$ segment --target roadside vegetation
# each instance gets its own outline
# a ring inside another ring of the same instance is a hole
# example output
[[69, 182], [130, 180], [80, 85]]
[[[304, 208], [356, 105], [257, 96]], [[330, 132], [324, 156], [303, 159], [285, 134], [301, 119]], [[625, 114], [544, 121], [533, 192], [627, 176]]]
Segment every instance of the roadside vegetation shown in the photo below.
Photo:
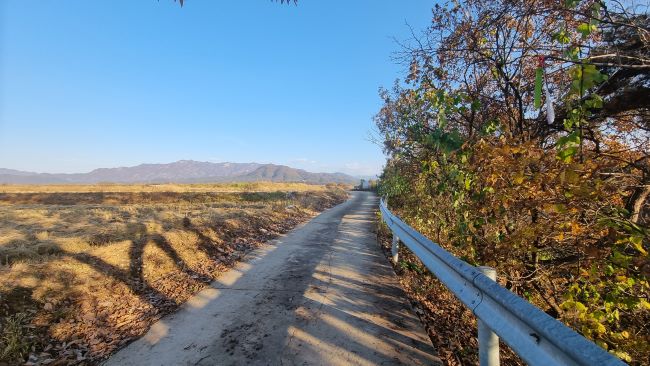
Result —
[[[495, 266], [505, 286], [630, 364], [650, 363], [650, 262], [648, 258], [650, 214], [650, 27], [647, 4], [606, 1], [535, 1], [461, 0], [435, 6], [431, 26], [404, 47], [398, 57], [410, 66], [406, 81], [380, 93], [385, 103], [376, 118], [380, 141], [390, 158], [382, 176], [380, 191], [394, 211], [415, 228], [470, 264]], [[448, 364], [476, 363], [475, 328], [472, 318], [462, 311], [416, 259], [405, 252], [400, 266], [407, 289], [426, 314], [422, 316], [432, 326], [434, 346], [450, 353], [444, 357]]]
[[322, 210], [342, 202], [348, 196], [343, 186], [334, 185], [324, 186], [297, 184], [252, 183], [254, 184], [146, 186], [130, 185], [59, 186], [3, 186], [0, 195], [0, 364], [94, 364], [129, 342], [145, 333], [153, 322], [173, 310], [260, 244], [285, 232]]

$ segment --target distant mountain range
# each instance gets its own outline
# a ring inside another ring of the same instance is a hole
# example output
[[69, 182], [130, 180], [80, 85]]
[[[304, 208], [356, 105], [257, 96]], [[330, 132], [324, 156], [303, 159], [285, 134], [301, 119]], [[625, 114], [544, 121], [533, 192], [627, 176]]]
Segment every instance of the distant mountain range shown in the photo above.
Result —
[[358, 183], [359, 179], [343, 173], [314, 173], [281, 165], [250, 163], [216, 163], [183, 160], [166, 164], [143, 164], [131, 167], [107, 168], [96, 169], [88, 173], [63, 174], [36, 173], [0, 168], [0, 184], [54, 184], [58, 183], [67, 184], [117, 183], [195, 183], [218, 182], [246, 182], [263, 181], [286, 182], [327, 183]]

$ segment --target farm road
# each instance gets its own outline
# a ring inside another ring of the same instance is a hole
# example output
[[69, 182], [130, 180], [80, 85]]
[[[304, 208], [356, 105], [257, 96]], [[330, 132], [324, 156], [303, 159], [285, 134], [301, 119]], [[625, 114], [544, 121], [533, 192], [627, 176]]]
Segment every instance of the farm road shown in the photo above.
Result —
[[113, 356], [105, 365], [386, 365], [429, 365], [438, 363], [434, 350], [419, 321], [412, 311], [387, 260], [381, 251], [371, 230], [377, 205], [377, 196], [368, 192], [354, 192], [350, 200], [321, 214], [303, 226], [251, 253], [246, 260], [190, 300], [176, 313], [162, 319], [153, 326], [147, 334]]

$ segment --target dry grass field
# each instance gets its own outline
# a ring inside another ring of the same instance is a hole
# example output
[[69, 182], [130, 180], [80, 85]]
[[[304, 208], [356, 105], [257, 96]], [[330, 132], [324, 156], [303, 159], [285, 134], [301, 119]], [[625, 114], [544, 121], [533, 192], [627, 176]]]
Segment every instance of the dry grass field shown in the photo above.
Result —
[[0, 184], [0, 194], [5, 193], [59, 193], [63, 192], [80, 193], [123, 192], [149, 193], [164, 192], [207, 192], [211, 193], [220, 192], [276, 192], [280, 191], [291, 192], [308, 192], [323, 191], [333, 186], [299, 183], [251, 182], [243, 182], [241, 183], [221, 183], [199, 184], [123, 184], [103, 183], [88, 185], [69, 184], [31, 185], [18, 185]]
[[285, 232], [322, 210], [341, 202], [348, 196], [341, 186], [325, 186], [298, 184], [249, 183], [243, 184], [43, 186], [0, 186], [0, 364], [94, 364], [146, 331], [153, 321], [172, 311], [256, 246]]

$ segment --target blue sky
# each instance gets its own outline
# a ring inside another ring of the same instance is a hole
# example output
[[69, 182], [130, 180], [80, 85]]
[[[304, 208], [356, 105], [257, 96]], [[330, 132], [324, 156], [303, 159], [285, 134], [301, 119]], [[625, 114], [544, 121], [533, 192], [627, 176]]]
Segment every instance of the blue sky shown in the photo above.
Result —
[[263, 0], [187, 0], [183, 8], [169, 0], [1, 0], [0, 5], [0, 167], [41, 172], [83, 172], [98, 168], [184, 160], [279, 163], [314, 171], [339, 171], [359, 175], [377, 174], [384, 162], [380, 147], [368, 141], [373, 116], [381, 105], [377, 92], [380, 86], [390, 87], [395, 79], [404, 75], [404, 66], [395, 64], [390, 56], [400, 48], [393, 39], [406, 40], [411, 36], [407, 24], [423, 30], [429, 23], [433, 1], [407, 0], [301, 0], [296, 7]]

